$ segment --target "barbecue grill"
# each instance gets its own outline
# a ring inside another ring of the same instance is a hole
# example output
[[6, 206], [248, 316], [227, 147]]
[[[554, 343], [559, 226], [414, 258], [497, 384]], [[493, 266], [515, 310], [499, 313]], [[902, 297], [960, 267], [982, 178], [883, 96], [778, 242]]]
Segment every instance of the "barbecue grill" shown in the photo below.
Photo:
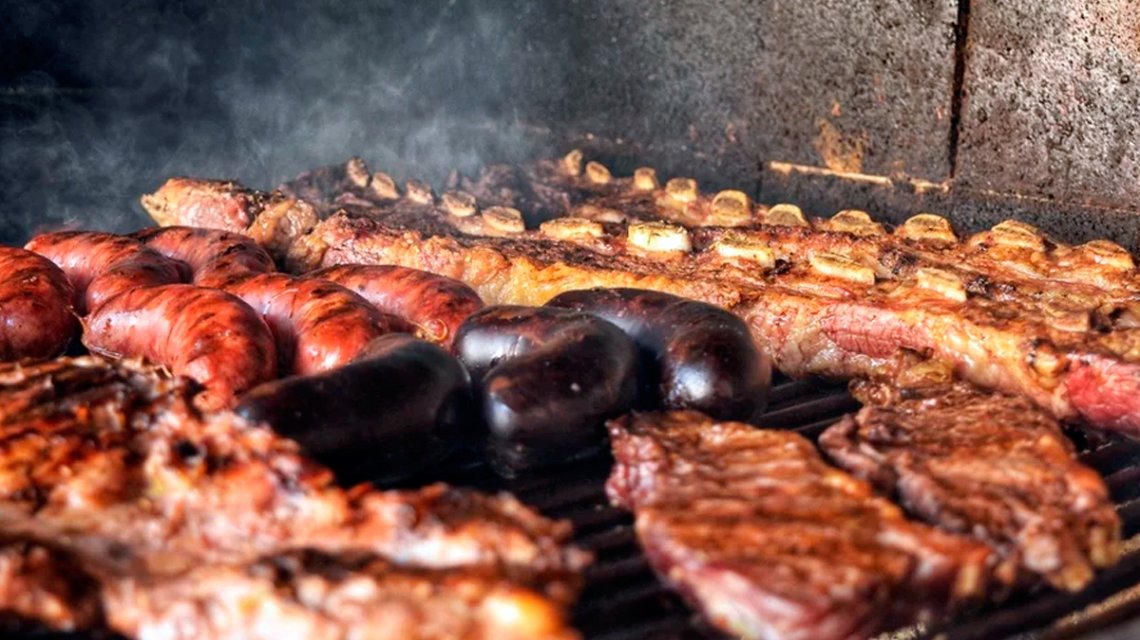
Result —
[[[792, 201], [820, 214], [855, 207], [894, 223], [919, 210], [938, 211], [969, 232], [1015, 216], [1071, 243], [1105, 236], [1136, 251], [1140, 242], [1140, 155], [1135, 127], [1140, 120], [1140, 25], [1126, 0], [986, 3], [968, 0], [798, 3], [688, 0], [671, 2], [439, 1], [415, 3], [330, 2], [268, 7], [252, 1], [217, 7], [193, 1], [165, 8], [97, 1], [66, 7], [19, 1], [0, 11], [0, 175], [0, 244], [21, 244], [37, 230], [70, 225], [124, 231], [149, 223], [134, 201], [171, 174], [231, 176], [266, 188], [307, 169], [359, 154], [394, 176], [443, 180], [449, 171], [550, 156], [578, 146], [623, 175], [648, 164], [669, 175], [693, 175], [705, 186], [744, 188], [760, 202]], [[578, 542], [598, 555], [576, 611], [575, 625], [589, 638], [717, 638], [652, 573], [638, 550], [628, 514], [608, 505], [602, 487], [610, 462], [602, 457], [508, 481], [495, 476], [476, 454], [459, 454], [430, 478], [513, 493], [549, 514], [574, 521]], [[1080, 593], [1030, 592], [932, 628], [900, 632], [903, 638], [1132, 638], [1140, 631], [1140, 549], [1130, 539], [1120, 562]], [[1140, 443], [1074, 429], [1083, 460], [1107, 478], [1128, 539], [1140, 531]], [[796, 429], [812, 437], [857, 405], [843, 388], [816, 381], [781, 381], [774, 388], [764, 425]]]

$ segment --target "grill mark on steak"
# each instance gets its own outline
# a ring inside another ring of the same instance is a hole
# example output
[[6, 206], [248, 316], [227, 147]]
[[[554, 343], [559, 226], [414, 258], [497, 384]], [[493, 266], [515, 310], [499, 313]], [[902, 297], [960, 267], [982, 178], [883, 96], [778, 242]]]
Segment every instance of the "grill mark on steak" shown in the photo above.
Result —
[[606, 487], [612, 502], [635, 512], [637, 534], [655, 571], [690, 600], [714, 625], [736, 636], [769, 640], [833, 640], [868, 637], [891, 627], [933, 617], [984, 595], [988, 591], [990, 550], [983, 544], [907, 521], [898, 508], [873, 494], [869, 485], [825, 464], [808, 440], [792, 432], [757, 429], [742, 423], [716, 422], [697, 412], [636, 413], [608, 423], [616, 463]]
[[[537, 613], [561, 612], [577, 591], [587, 555], [566, 545], [571, 533], [568, 523], [548, 521], [507, 495], [490, 496], [436, 484], [418, 490], [378, 491], [365, 484], [346, 491], [335, 486], [330, 472], [299, 455], [296, 444], [280, 437], [263, 425], [249, 423], [228, 412], [204, 413], [194, 408], [194, 386], [132, 361], [112, 363], [93, 356], [29, 365], [0, 365], [0, 534], [26, 541], [68, 541], [66, 552], [76, 555], [101, 586], [101, 604], [109, 620], [134, 619], [120, 630], [132, 633], [160, 620], [149, 615], [182, 615], [154, 610], [127, 611], [133, 600], [116, 600], [109, 595], [128, 581], [169, 584], [176, 591], [187, 572], [234, 571], [285, 554], [310, 550], [334, 556], [347, 553], [374, 556], [403, 570], [480, 572], [542, 604]], [[48, 625], [79, 624], [88, 599], [76, 596], [53, 611], [40, 611]], [[456, 599], [454, 615], [481, 623], [492, 613]], [[0, 595], [20, 588], [25, 572], [0, 573]], [[316, 608], [297, 612], [314, 620], [336, 614]], [[382, 572], [371, 578], [381, 592], [390, 586]], [[567, 635], [559, 616], [553, 638]], [[226, 593], [216, 593], [216, 606], [224, 606]], [[264, 582], [234, 588], [268, 588]], [[0, 601], [0, 609], [18, 605], [14, 601]], [[233, 638], [252, 630], [236, 629]]]
[[1093, 578], [1093, 570], [1116, 562], [1122, 527], [1100, 475], [1076, 461], [1074, 449], [1057, 422], [1024, 400], [979, 392], [962, 384], [903, 390], [867, 382], [852, 383], [853, 394], [867, 405], [854, 416], [847, 416], [820, 436], [820, 447], [838, 465], [890, 495], [896, 495], [908, 511], [948, 530], [975, 536], [995, 546], [1012, 569], [1042, 577], [1058, 589], [1077, 591]]

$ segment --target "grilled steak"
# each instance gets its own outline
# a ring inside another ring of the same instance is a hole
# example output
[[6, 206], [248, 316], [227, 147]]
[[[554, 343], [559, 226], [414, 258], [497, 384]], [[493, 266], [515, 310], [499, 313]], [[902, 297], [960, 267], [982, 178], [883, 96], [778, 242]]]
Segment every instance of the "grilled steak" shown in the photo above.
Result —
[[1057, 422], [1024, 400], [979, 392], [962, 384], [902, 389], [866, 382], [855, 382], [851, 389], [866, 406], [856, 415], [846, 417], [821, 435], [820, 446], [838, 465], [889, 494], [898, 495], [905, 509], [948, 530], [976, 535], [997, 548], [1013, 565], [1042, 576], [1059, 589], [1078, 590], [1091, 580], [1094, 567], [1112, 565], [1118, 553], [1120, 522], [1100, 475], [1076, 461], [1074, 447], [1063, 434]]
[[613, 502], [634, 511], [638, 537], [654, 569], [692, 602], [715, 625], [739, 637], [769, 640], [832, 640], [865, 638], [896, 625], [927, 618], [986, 594], [992, 553], [984, 544], [907, 521], [897, 507], [874, 495], [869, 485], [825, 464], [809, 441], [791, 432], [757, 429], [743, 423], [718, 423], [697, 412], [636, 413], [608, 424], [616, 463], [606, 487]]
[[[640, 170], [631, 178], [615, 178], [599, 163], [582, 166], [580, 153], [566, 158], [511, 171], [496, 168], [474, 181], [456, 183], [474, 188], [493, 206], [483, 207], [471, 193], [447, 192], [437, 201], [420, 187], [401, 195], [387, 175], [370, 175], [365, 187], [339, 185], [343, 192], [323, 195], [312, 180], [293, 192], [316, 198], [330, 215], [289, 248], [289, 268], [299, 271], [343, 263], [399, 264], [458, 278], [475, 288], [487, 303], [540, 304], [563, 291], [595, 287], [629, 287], [660, 290], [726, 307], [747, 320], [755, 339], [771, 353], [777, 366], [788, 374], [893, 379], [900, 363], [933, 356], [954, 366], [964, 378], [977, 385], [1025, 397], [1059, 417], [1134, 434], [1140, 433], [1140, 287], [1131, 255], [1105, 240], [1072, 247], [1051, 241], [1026, 224], [1006, 222], [961, 242], [943, 218], [921, 213], [891, 232], [861, 212], [844, 211], [829, 219], [807, 219], [795, 206], [755, 207], [742, 192], [701, 195], [692, 180], [674, 179], [660, 186], [651, 170]], [[215, 183], [181, 180], [144, 200], [159, 222], [188, 219], [179, 213], [195, 201], [194, 192], [215, 190]], [[501, 204], [549, 207], [565, 202], [559, 217], [532, 228], [549, 214], [524, 215]]]
[[[27, 366], [0, 366], [0, 539], [28, 548], [1, 560], [0, 593], [19, 594], [26, 584], [44, 583], [37, 600], [3, 600], [0, 606], [65, 627], [94, 619], [90, 597], [69, 597], [67, 591], [29, 576], [37, 571], [70, 575], [60, 568], [78, 563], [89, 568], [87, 577], [100, 582], [103, 613], [110, 621], [131, 620], [119, 628], [132, 634], [159, 622], [145, 611], [118, 611], [119, 590], [130, 581], [169, 584], [170, 597], [194, 598], [179, 586], [190, 571], [257, 574], [256, 565], [301, 550], [372, 555], [401, 568], [482, 571], [558, 611], [575, 593], [585, 554], [564, 545], [570, 534], [568, 524], [547, 521], [508, 496], [489, 496], [439, 485], [408, 491], [377, 491], [365, 485], [346, 491], [334, 485], [331, 473], [299, 455], [296, 444], [229, 412], [201, 413], [193, 405], [194, 388], [138, 364], [87, 357]], [[384, 572], [367, 571], [360, 578], [388, 590]], [[35, 562], [30, 552], [48, 547], [54, 560]], [[470, 603], [454, 602], [457, 616], [475, 616]], [[315, 604], [307, 613], [315, 619], [336, 615]], [[203, 633], [215, 628], [210, 620], [199, 620]], [[153, 615], [188, 616], [188, 611], [159, 612]], [[43, 607], [45, 598], [55, 598], [59, 606]], [[306, 583], [303, 572], [288, 580]], [[213, 609], [195, 607], [198, 616]], [[345, 581], [356, 570], [348, 566]]]

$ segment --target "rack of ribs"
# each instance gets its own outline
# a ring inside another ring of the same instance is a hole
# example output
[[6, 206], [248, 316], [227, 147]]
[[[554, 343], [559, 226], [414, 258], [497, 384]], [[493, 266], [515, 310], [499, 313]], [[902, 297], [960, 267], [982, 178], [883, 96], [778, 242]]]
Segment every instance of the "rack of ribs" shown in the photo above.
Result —
[[759, 429], [743, 423], [717, 422], [695, 411], [633, 414], [608, 423], [615, 462], [606, 488], [612, 502], [634, 512], [636, 534], [655, 571], [694, 604], [711, 623], [737, 637], [762, 640], [837, 640], [873, 637], [876, 633], [911, 622], [925, 620], [982, 598], [1000, 586], [992, 582], [992, 552], [982, 543], [906, 520], [897, 506], [874, 494], [870, 485], [824, 463], [811, 441], [793, 432]]
[[[524, 167], [492, 167], [475, 179], [455, 178], [452, 189], [438, 196], [422, 183], [410, 182], [401, 190], [386, 173], [369, 173], [361, 161], [303, 176], [269, 195], [214, 181], [175, 179], [144, 199], [144, 205], [161, 224], [204, 222], [198, 213], [205, 198], [216, 210], [241, 210], [239, 227], [254, 235], [266, 201], [275, 203], [267, 226], [288, 226], [288, 248], [275, 245], [293, 272], [346, 263], [397, 264], [458, 278], [475, 288], [487, 303], [540, 304], [563, 291], [596, 287], [630, 287], [659, 290], [719, 305], [746, 319], [755, 338], [786, 374], [890, 381], [916, 360], [933, 359], [948, 363], [964, 379], [980, 387], [1027, 398], [1056, 417], [1135, 435], [1140, 434], [1140, 284], [1131, 254], [1109, 241], [1072, 246], [1051, 240], [1027, 224], [1010, 220], [962, 241], [944, 218], [922, 212], [892, 230], [860, 211], [843, 211], [827, 219], [809, 217], [792, 205], [761, 206], [737, 190], [704, 195], [691, 179], [675, 178], [661, 184], [652, 169], [639, 169], [630, 177], [615, 177], [605, 166], [576, 153]], [[286, 223], [280, 212], [304, 210]]]
[[0, 598], [6, 611], [62, 629], [109, 625], [122, 633], [150, 637], [148, 629], [178, 630], [171, 637], [276, 637], [269, 619], [311, 630], [314, 638], [341, 638], [345, 629], [379, 631], [400, 615], [408, 624], [391, 637], [430, 638], [469, 634], [475, 638], [574, 638], [564, 619], [566, 605], [574, 598], [588, 555], [567, 545], [569, 524], [548, 521], [507, 495], [487, 495], [437, 484], [416, 490], [382, 491], [363, 485], [346, 490], [334, 485], [331, 473], [300, 455], [296, 444], [227, 411], [204, 413], [193, 406], [194, 384], [138, 363], [85, 357], [0, 367]]

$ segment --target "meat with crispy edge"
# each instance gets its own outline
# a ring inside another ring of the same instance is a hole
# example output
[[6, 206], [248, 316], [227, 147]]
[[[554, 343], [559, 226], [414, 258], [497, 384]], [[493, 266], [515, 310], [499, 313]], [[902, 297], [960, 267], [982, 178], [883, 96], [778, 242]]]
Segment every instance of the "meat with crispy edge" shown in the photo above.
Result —
[[852, 391], [866, 406], [854, 416], [847, 416], [822, 434], [819, 443], [824, 452], [841, 467], [900, 500], [906, 510], [945, 529], [977, 537], [993, 545], [1009, 562], [1011, 568], [1042, 576], [1055, 587], [1076, 592], [1092, 579], [1095, 568], [1113, 565], [1119, 553], [1121, 524], [1104, 482], [1096, 472], [1077, 461], [1074, 448], [1056, 421], [1023, 399], [980, 392], [961, 383], [901, 388], [862, 381], [852, 383]]
[[[378, 491], [364, 485], [346, 491], [335, 486], [330, 473], [299, 455], [295, 444], [227, 412], [197, 412], [185, 381], [168, 379], [155, 370], [132, 362], [111, 363], [95, 357], [60, 359], [33, 366], [0, 365], [0, 533], [5, 540], [33, 551], [66, 540], [68, 557], [37, 561], [23, 550], [12, 556], [11, 546], [0, 556], [0, 593], [15, 598], [0, 604], [53, 626], [84, 626], [100, 618], [100, 607], [114, 607], [114, 600], [91, 604], [91, 590], [64, 588], [40, 575], [70, 575], [77, 554], [85, 567], [94, 567], [86, 577], [76, 574], [74, 579], [103, 581], [103, 599], [107, 590], [127, 579], [163, 583], [176, 593], [186, 570], [208, 572], [214, 566], [221, 573], [243, 570], [302, 548], [334, 555], [342, 553], [371, 554], [402, 569], [484, 571], [528, 595], [523, 601], [548, 603], [532, 610], [559, 615], [547, 621], [561, 630], [561, 610], [579, 584], [579, 572], [588, 556], [565, 545], [571, 533], [568, 524], [547, 521], [507, 495], [490, 496], [438, 485], [408, 491]], [[314, 606], [307, 615], [320, 617], [334, 614]], [[363, 580], [387, 586], [380, 572]], [[110, 621], [130, 612], [101, 611]], [[455, 615], [483, 615], [464, 606]], [[525, 625], [548, 623], [519, 618], [517, 623]]]
[[898, 508], [872, 493], [870, 485], [824, 463], [810, 441], [793, 432], [759, 429], [737, 422], [717, 422], [697, 412], [636, 413], [608, 423], [616, 462], [606, 488], [612, 501], [634, 512], [636, 533], [655, 571], [694, 604], [714, 626], [742, 638], [768, 640], [845, 640], [870, 637], [881, 631], [933, 617], [987, 594], [992, 551], [980, 543], [906, 520]]
[[308, 640], [338, 640], [361, 637], [371, 640], [534, 640], [571, 640], [579, 636], [567, 627], [561, 608], [530, 590], [506, 581], [492, 570], [471, 568], [441, 570], [400, 567], [369, 554], [327, 554], [311, 551], [286, 552], [240, 565], [205, 565], [178, 576], [155, 580], [129, 579], [114, 581], [107, 590], [106, 603], [111, 627], [139, 638], [263, 640], [301, 639]]

